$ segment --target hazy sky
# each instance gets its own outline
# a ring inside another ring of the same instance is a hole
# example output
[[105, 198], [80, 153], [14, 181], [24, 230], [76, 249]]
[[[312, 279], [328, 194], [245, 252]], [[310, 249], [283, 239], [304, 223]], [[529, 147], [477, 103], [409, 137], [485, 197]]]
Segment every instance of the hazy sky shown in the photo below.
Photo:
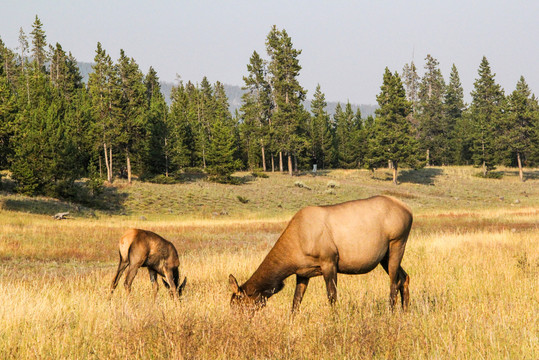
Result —
[[375, 104], [385, 66], [401, 72], [403, 65], [413, 59], [422, 77], [425, 55], [430, 54], [439, 61], [443, 75], [447, 80], [452, 63], [457, 66], [468, 102], [482, 56], [486, 56], [499, 84], [509, 93], [513, 91], [520, 75], [525, 77], [533, 92], [539, 95], [539, 1], [466, 0], [440, 1], [435, 0], [305, 1], [217, 1], [174, 1], [170, 0], [148, 1], [2, 0], [0, 8], [0, 36], [9, 48], [16, 49], [20, 26], [29, 35], [36, 13], [41, 20], [49, 43], [59, 43], [80, 61], [93, 62], [97, 41], [117, 60], [120, 48], [136, 60], [145, 74], [151, 65], [156, 69], [161, 80], [173, 82], [178, 74], [184, 80], [199, 82], [205, 75], [212, 83], [218, 80], [227, 84], [242, 85], [247, 63], [254, 49], [266, 58], [265, 39], [272, 25], [285, 29], [292, 38], [294, 47], [302, 50], [300, 82], [308, 91], [310, 99], [318, 82], [329, 101]]

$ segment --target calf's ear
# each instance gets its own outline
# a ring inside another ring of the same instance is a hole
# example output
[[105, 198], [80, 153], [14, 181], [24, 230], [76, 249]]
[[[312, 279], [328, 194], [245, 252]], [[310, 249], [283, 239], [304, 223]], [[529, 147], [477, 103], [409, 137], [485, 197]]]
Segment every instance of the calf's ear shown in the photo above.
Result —
[[237, 281], [235, 277], [231, 274], [229, 276], [229, 282], [230, 288], [234, 294], [238, 294], [240, 293], [240, 289]]

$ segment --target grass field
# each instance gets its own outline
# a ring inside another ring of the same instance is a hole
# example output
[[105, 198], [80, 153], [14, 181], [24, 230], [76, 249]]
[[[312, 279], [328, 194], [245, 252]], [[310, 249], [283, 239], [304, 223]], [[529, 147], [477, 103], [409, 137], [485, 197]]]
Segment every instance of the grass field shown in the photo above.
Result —
[[[0, 358], [80, 359], [139, 358], [231, 359], [235, 358], [346, 359], [403, 359], [539, 359], [539, 170], [528, 171], [528, 181], [520, 182], [514, 169], [503, 169], [503, 179], [482, 179], [472, 175], [479, 171], [470, 167], [443, 167], [404, 172], [399, 186], [393, 186], [389, 180], [390, 173], [380, 170], [373, 179], [367, 171], [333, 171], [317, 175], [290, 176], [275, 174], [266, 179], [238, 173], [245, 183], [239, 186], [215, 184], [200, 180], [173, 185], [136, 183], [130, 188], [120, 181], [102, 197], [114, 202], [110, 207], [98, 210], [43, 198], [27, 198], [5, 193], [0, 196]], [[411, 276], [411, 311], [390, 313], [388, 302], [389, 279], [381, 267], [364, 276], [339, 276], [338, 301], [333, 309], [328, 305], [322, 278], [312, 279], [299, 313], [293, 320], [289, 317], [295, 281], [289, 278], [283, 291], [270, 299], [266, 308], [250, 318], [230, 312], [227, 276], [232, 272], [240, 282], [246, 280], [265, 256], [294, 212], [306, 205], [335, 203], [382, 193], [396, 196], [410, 205], [416, 217], [402, 265]], [[130, 226], [153, 230], [175, 243], [181, 258], [180, 272], [189, 278], [181, 303], [175, 303], [162, 287], [154, 304], [147, 272], [141, 269], [128, 299], [121, 285], [110, 301], [106, 297], [117, 263], [117, 239]], [[60, 211], [70, 211], [72, 219], [55, 222], [50, 215]]]

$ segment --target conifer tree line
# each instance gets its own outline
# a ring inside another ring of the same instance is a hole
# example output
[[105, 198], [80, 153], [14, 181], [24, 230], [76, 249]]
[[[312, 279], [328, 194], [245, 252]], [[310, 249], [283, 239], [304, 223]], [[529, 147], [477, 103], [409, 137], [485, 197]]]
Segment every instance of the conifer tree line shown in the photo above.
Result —
[[338, 105], [333, 115], [328, 114], [325, 96], [319, 84], [312, 96], [310, 113], [303, 106], [307, 91], [299, 83], [301, 50], [295, 48], [286, 30], [272, 26], [265, 40], [266, 54], [261, 55], [254, 51], [248, 62], [244, 79], [242, 105], [239, 111], [231, 115], [223, 84], [219, 82], [212, 83], [205, 77], [198, 83], [179, 81], [172, 91], [170, 106], [164, 99], [157, 73], [151, 66], [145, 75], [134, 60], [121, 49], [119, 59], [112, 59], [99, 42], [96, 48], [93, 68], [85, 84], [73, 55], [59, 44], [49, 44], [40, 19], [36, 16], [30, 33], [19, 30], [19, 46], [13, 51], [0, 41], [0, 168], [9, 170], [19, 193], [71, 197], [76, 190], [76, 182], [82, 178], [93, 192], [98, 192], [104, 180], [110, 183], [123, 176], [130, 184], [134, 175], [142, 179], [171, 178], [184, 171], [200, 170], [219, 180], [227, 181], [235, 170], [295, 172], [299, 170], [341, 168], [347, 169], [392, 167], [395, 184], [401, 167], [474, 164], [481, 168], [486, 177], [497, 164], [519, 167], [523, 179], [522, 167], [539, 165], [539, 105], [522, 76], [508, 96], [496, 81], [486, 57], [481, 60], [470, 103], [466, 105], [457, 69], [454, 64], [446, 84], [435, 58], [427, 54], [424, 75], [420, 76], [414, 63], [406, 64], [401, 73], [384, 70], [375, 116], [363, 117], [359, 110], [354, 112], [350, 103]]

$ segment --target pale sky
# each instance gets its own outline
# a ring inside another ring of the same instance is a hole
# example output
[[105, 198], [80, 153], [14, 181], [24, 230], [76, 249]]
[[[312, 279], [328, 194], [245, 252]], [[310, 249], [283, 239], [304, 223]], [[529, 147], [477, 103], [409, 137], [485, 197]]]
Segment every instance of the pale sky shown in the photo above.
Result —
[[385, 67], [401, 72], [404, 64], [414, 60], [422, 77], [425, 55], [430, 54], [439, 61], [446, 81], [453, 63], [457, 66], [468, 102], [482, 56], [486, 55], [497, 82], [510, 94], [522, 74], [535, 94], [539, 96], [539, 1], [466, 0], [444, 1], [431, 0], [309, 1], [278, 0], [268, 1], [243, 0], [185, 1], [163, 0], [159, 1], [125, 0], [91, 1], [61, 0], [2, 0], [0, 7], [0, 36], [10, 49], [18, 47], [18, 35], [20, 26], [29, 35], [36, 15], [41, 19], [49, 43], [59, 43], [80, 61], [93, 62], [97, 41], [116, 60], [121, 49], [136, 60], [144, 73], [153, 65], [162, 81], [174, 82], [177, 73], [185, 81], [199, 82], [206, 75], [211, 83], [218, 81], [233, 85], [243, 85], [242, 77], [246, 74], [246, 66], [254, 49], [266, 59], [265, 38], [273, 25], [286, 30], [291, 37], [295, 48], [303, 50], [299, 58], [302, 68], [299, 81], [307, 91], [310, 99], [318, 82], [327, 100], [375, 105]]

